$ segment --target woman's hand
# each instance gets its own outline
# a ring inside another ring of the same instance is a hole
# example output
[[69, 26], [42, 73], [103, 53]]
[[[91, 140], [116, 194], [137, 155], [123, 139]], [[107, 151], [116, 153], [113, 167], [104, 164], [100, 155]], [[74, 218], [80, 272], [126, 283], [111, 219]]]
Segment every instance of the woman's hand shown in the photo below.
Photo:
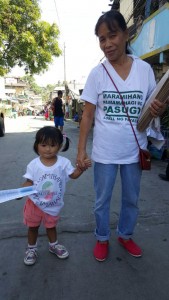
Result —
[[166, 103], [163, 103], [158, 100], [159, 99], [154, 99], [150, 106], [150, 111], [153, 117], [155, 117], [155, 118], [162, 115], [166, 109], [168, 104], [168, 99]]
[[78, 152], [76, 161], [76, 165], [79, 170], [84, 171], [88, 169], [88, 165], [89, 159], [87, 154], [86, 151], [87, 140], [89, 132], [92, 126], [95, 110], [95, 105], [92, 104], [88, 102], [85, 102], [85, 107], [83, 113], [81, 122], [80, 127], [80, 132], [78, 146]]
[[84, 171], [88, 169], [88, 163], [90, 159], [89, 159], [87, 154], [86, 151], [79, 151], [77, 155], [76, 164], [77, 168], [78, 168], [82, 171]]

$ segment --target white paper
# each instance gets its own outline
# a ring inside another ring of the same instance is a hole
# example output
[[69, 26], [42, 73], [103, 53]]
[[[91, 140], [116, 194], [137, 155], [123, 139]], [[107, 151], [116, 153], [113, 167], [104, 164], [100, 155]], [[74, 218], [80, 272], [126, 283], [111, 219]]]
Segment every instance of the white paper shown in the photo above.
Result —
[[37, 193], [35, 186], [28, 186], [30, 187], [25, 187], [16, 189], [2, 190], [0, 192], [0, 203], [6, 202], [12, 200], [26, 196], [36, 193]]

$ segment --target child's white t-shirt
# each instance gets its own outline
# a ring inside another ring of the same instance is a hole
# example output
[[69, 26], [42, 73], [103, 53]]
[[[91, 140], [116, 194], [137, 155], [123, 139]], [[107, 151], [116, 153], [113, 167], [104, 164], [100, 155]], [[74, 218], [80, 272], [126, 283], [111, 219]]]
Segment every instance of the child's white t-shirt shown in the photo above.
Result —
[[48, 167], [42, 164], [39, 157], [35, 158], [28, 164], [26, 172], [23, 177], [31, 180], [36, 187], [38, 193], [28, 196], [34, 203], [37, 206], [44, 212], [54, 216], [57, 216], [64, 204], [63, 199], [63, 195], [64, 197], [66, 183], [69, 179], [69, 175], [73, 173], [75, 168], [72, 165], [70, 161], [66, 158], [61, 156], [57, 156], [57, 162], [52, 166]]
[[[126, 113], [119, 95], [108, 75], [102, 65], [100, 64], [91, 70], [89, 75], [82, 94], [81, 99], [96, 105], [95, 118], [95, 123], [93, 137], [93, 141], [92, 158], [94, 161], [106, 164], [112, 163], [117, 164], [128, 164], [138, 162], [139, 158], [139, 150], [130, 124], [127, 117]], [[141, 148], [146, 149], [147, 147], [147, 137], [146, 132], [139, 132], [136, 127], [139, 115], [145, 102], [155, 88], [156, 84], [153, 71], [150, 65], [137, 57], [130, 55], [133, 60], [132, 66], [128, 77], [124, 81], [117, 73], [107, 59], [103, 62], [114, 81], [118, 89], [122, 95], [139, 142]]]

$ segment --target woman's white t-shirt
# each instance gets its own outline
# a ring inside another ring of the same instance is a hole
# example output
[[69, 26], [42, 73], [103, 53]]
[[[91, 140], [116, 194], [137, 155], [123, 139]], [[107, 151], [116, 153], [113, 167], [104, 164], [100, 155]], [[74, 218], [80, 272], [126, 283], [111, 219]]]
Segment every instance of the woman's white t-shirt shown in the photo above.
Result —
[[[94, 130], [93, 137], [93, 141], [92, 158], [94, 161], [106, 164], [112, 163], [117, 164], [128, 164], [138, 162], [139, 158], [139, 151], [131, 126], [129, 122], [123, 105], [119, 95], [108, 75], [102, 65], [100, 64], [91, 70], [89, 75], [82, 94], [80, 98], [95, 105], [96, 105]], [[156, 86], [154, 74], [150, 65], [137, 57], [132, 55], [129, 56], [133, 59], [132, 67], [128, 76], [125, 81], [121, 78], [109, 62], [105, 59], [104, 64], [114, 81], [123, 98], [139, 142], [141, 148], [146, 149], [147, 145], [147, 139], [146, 132], [139, 132], [136, 127], [138, 119], [144, 104]]]
[[31, 180], [36, 187], [38, 193], [28, 196], [34, 203], [37, 206], [44, 212], [54, 216], [57, 216], [64, 204], [63, 199], [63, 195], [64, 197], [66, 183], [69, 179], [69, 175], [70, 175], [74, 172], [74, 168], [71, 163], [67, 158], [61, 156], [57, 156], [57, 162], [52, 166], [48, 167], [42, 164], [39, 157], [35, 158], [28, 164], [26, 172], [23, 177]]

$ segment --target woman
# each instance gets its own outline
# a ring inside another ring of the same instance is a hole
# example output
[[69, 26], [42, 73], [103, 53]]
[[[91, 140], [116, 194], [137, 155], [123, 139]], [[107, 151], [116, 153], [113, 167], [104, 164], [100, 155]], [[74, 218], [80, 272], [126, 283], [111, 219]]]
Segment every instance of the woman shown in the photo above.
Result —
[[[95, 213], [96, 225], [95, 234], [97, 241], [94, 251], [94, 257], [99, 261], [104, 261], [108, 255], [108, 250], [110, 233], [109, 222], [110, 203], [117, 173], [119, 165], [122, 185], [122, 190], [121, 209], [117, 228], [118, 242], [132, 255], [139, 258], [142, 254], [142, 249], [131, 239], [136, 224], [138, 213], [138, 201], [140, 188], [141, 172], [139, 164], [139, 150], [134, 136], [119, 95], [103, 66], [99, 63], [90, 73], [81, 97], [85, 102], [85, 107], [81, 123], [78, 149], [77, 164], [83, 171], [85, 168], [84, 160], [88, 157], [86, 149], [88, 135], [95, 115], [95, 122], [93, 142], [92, 157], [94, 161], [94, 186], [96, 194], [95, 207]], [[136, 128], [137, 121], [144, 103], [156, 86], [154, 74], [149, 64], [134, 56], [129, 54], [128, 47], [128, 33], [126, 24], [122, 15], [118, 11], [112, 10], [102, 15], [97, 22], [95, 29], [95, 33], [99, 40], [100, 47], [106, 57], [104, 64], [114, 81], [123, 97], [129, 115], [135, 130], [141, 148], [147, 149], [147, 141], [146, 132], [138, 132]], [[151, 112], [154, 117], [158, 116], [165, 107], [156, 98], [151, 105]]]

